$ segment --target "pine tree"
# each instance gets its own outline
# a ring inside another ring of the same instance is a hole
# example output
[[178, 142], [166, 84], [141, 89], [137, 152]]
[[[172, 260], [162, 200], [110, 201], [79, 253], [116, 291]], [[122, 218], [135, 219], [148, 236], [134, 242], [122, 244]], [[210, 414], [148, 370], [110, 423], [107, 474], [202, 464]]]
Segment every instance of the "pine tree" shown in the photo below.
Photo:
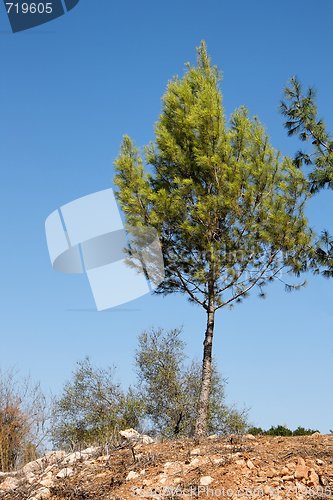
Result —
[[270, 281], [281, 278], [281, 271], [299, 274], [306, 266], [307, 250], [312, 245], [312, 234], [304, 214], [304, 205], [308, 196], [306, 179], [290, 158], [284, 157], [271, 146], [263, 127], [256, 118], [251, 119], [246, 108], [242, 107], [233, 113], [228, 124], [225, 119], [220, 88], [220, 72], [211, 64], [204, 41], [198, 49], [197, 66], [187, 65], [184, 77], [170, 81], [163, 99], [162, 112], [155, 130], [155, 142], [146, 147], [144, 159], [128, 136], [124, 137], [120, 154], [115, 163], [116, 169], [115, 183], [119, 190], [117, 195], [130, 227], [153, 226], [159, 234], [163, 253], [166, 276], [156, 293], [166, 294], [179, 292], [187, 295], [190, 301], [201, 306], [207, 315], [207, 324], [204, 341], [201, 388], [198, 404], [195, 434], [198, 439], [206, 434], [212, 375], [212, 351], [215, 314], [220, 309], [241, 301], [255, 286], [264, 297], [264, 286]]
[[[316, 100], [316, 93], [314, 89], [310, 88], [304, 93], [300, 82], [296, 77], [292, 77], [289, 83], [284, 90], [284, 94], [285, 100], [281, 102], [280, 108], [283, 115], [287, 118], [285, 124], [289, 136], [297, 135], [302, 142], [311, 142], [312, 150], [311, 152], [298, 151], [295, 157], [295, 164], [299, 169], [303, 166], [307, 166], [311, 168], [309, 176], [309, 188], [311, 193], [315, 193], [324, 188], [333, 189], [333, 137], [327, 130], [326, 126], [323, 119], [319, 118]], [[333, 276], [333, 239], [325, 229], [316, 244], [316, 250], [310, 260], [312, 268], [316, 274], [321, 273], [323, 276], [328, 278]]]
[[299, 150], [294, 161], [298, 167], [305, 165], [311, 165], [313, 168], [310, 174], [311, 191], [315, 192], [325, 187], [333, 188], [333, 139], [327, 130], [323, 119], [319, 118], [316, 101], [316, 93], [313, 88], [309, 88], [305, 94], [303, 94], [302, 85], [296, 77], [292, 77], [289, 83], [284, 90], [284, 94], [285, 100], [281, 102], [280, 108], [282, 113], [287, 119], [285, 125], [289, 136], [298, 135], [299, 139], [304, 142], [311, 141], [313, 148], [313, 154], [309, 154]]

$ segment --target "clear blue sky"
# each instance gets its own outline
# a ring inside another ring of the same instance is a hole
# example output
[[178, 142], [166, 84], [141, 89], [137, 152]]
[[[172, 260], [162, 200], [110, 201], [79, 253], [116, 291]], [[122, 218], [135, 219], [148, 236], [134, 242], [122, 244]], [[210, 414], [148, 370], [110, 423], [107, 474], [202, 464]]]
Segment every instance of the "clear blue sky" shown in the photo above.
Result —
[[[204, 38], [214, 62], [222, 69], [224, 76], [222, 87], [227, 114], [243, 103], [266, 125], [274, 146], [291, 155], [298, 147], [298, 142], [287, 138], [277, 109], [283, 86], [291, 75], [297, 74], [305, 84], [313, 84], [319, 91], [319, 105], [328, 124], [333, 131], [333, 83], [332, 56], [333, 34], [333, 3], [319, 0], [314, 4], [309, 0], [252, 1], [196, 0], [140, 1], [82, 0], [70, 13], [44, 26], [13, 35], [10, 31], [3, 4], [0, 4], [0, 135], [1, 267], [0, 368], [15, 367], [41, 381], [45, 390], [58, 394], [78, 360], [88, 354], [98, 366], [118, 365], [118, 377], [126, 386], [134, 381], [132, 361], [138, 333], [150, 326], [174, 327], [183, 325], [189, 356], [201, 359], [205, 318], [202, 310], [189, 304], [180, 295], [167, 298], [146, 296], [117, 309], [97, 314], [86, 277], [58, 274], [51, 269], [44, 234], [44, 220], [54, 209], [81, 196], [112, 186], [113, 162], [119, 150], [122, 134], [129, 133], [140, 146], [153, 139], [153, 125], [158, 116], [167, 81], [175, 74], [183, 75], [184, 63], [195, 59], [195, 48]], [[272, 285], [265, 302], [254, 296], [231, 311], [220, 311], [217, 319], [214, 352], [219, 368], [228, 380], [228, 401], [249, 407], [252, 423], [265, 427], [281, 423], [293, 427], [302, 425], [328, 432], [333, 426], [332, 375], [333, 340], [332, 335], [333, 313], [332, 300], [333, 282], [310, 276], [308, 287], [297, 294], [285, 294], [282, 285]], [[325, 227], [333, 232], [332, 222], [333, 192], [324, 192], [312, 200], [308, 212], [312, 224], [319, 230]]]

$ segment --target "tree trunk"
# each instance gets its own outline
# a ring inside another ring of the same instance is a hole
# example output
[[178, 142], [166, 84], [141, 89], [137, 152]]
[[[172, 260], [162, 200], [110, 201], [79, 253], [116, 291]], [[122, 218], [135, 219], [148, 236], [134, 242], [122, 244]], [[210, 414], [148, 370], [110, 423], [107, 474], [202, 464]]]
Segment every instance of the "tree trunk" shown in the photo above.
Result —
[[214, 323], [215, 311], [213, 306], [210, 306], [207, 312], [207, 326], [205, 335], [204, 346], [201, 387], [199, 399], [195, 431], [195, 438], [199, 439], [203, 437], [207, 434], [208, 421], [209, 399], [211, 390], [212, 372], [212, 346], [214, 330]]

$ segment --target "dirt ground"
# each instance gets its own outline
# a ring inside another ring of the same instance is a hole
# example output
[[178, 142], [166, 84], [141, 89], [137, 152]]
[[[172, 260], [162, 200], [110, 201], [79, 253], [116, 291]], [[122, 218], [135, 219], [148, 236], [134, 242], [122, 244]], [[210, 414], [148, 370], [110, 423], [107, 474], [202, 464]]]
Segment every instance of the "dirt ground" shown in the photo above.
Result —
[[253, 499], [266, 498], [300, 500], [310, 498], [315, 500], [333, 499], [333, 436], [315, 435], [304, 437], [255, 437], [251, 436], [237, 437], [211, 437], [199, 444], [187, 439], [144, 445], [138, 445], [132, 450], [130, 446], [113, 452], [108, 456], [102, 455], [86, 461], [77, 461], [68, 472], [68, 477], [56, 478], [46, 491], [39, 496], [31, 496], [31, 485], [23, 484], [17, 489], [0, 495], [1, 500], [17, 500], [47, 498], [55, 500], [75, 499], [86, 500], [119, 500], [136, 498], [157, 499], [197, 499], [212, 498]]

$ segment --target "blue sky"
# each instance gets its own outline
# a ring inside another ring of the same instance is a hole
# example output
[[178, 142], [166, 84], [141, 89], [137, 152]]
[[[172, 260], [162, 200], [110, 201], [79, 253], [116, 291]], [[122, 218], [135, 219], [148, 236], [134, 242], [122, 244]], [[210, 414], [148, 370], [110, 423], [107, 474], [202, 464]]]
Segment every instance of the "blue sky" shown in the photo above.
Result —
[[[274, 146], [291, 155], [299, 146], [297, 142], [286, 137], [278, 107], [283, 87], [290, 76], [297, 74], [302, 81], [317, 87], [319, 106], [328, 125], [333, 129], [332, 4], [326, 1], [254, 1], [195, 0], [141, 1], [82, 0], [70, 13], [46, 25], [15, 35], [11, 33], [4, 6], [0, 3], [0, 141], [1, 265], [0, 368], [14, 367], [40, 381], [46, 392], [58, 393], [70, 375], [76, 361], [88, 354], [98, 366], [116, 365], [118, 377], [126, 386], [134, 381], [133, 359], [138, 333], [151, 326], [174, 327], [182, 325], [189, 356], [201, 359], [205, 314], [180, 296], [161, 297], [146, 296], [114, 310], [97, 313], [85, 276], [64, 275], [53, 272], [49, 260], [44, 233], [44, 220], [56, 208], [79, 197], [112, 186], [114, 160], [124, 133], [131, 135], [139, 146], [153, 139], [153, 127], [161, 108], [161, 98], [168, 80], [175, 74], [183, 75], [185, 62], [195, 60], [195, 47], [205, 38], [213, 60], [223, 71], [222, 89], [226, 114], [243, 103], [265, 124]], [[281, 423], [293, 427], [302, 425], [326, 432], [333, 428], [332, 370], [333, 342], [332, 335], [333, 313], [332, 302], [333, 282], [310, 276], [308, 287], [300, 292], [287, 295], [279, 284], [268, 287], [268, 297], [264, 302], [254, 295], [232, 311], [220, 311], [217, 318], [214, 353], [219, 369], [228, 380], [227, 399], [240, 407], [249, 407], [251, 422], [264, 427]], [[311, 201], [308, 211], [310, 221], [319, 231], [324, 227], [332, 231], [333, 192], [323, 192]]]

